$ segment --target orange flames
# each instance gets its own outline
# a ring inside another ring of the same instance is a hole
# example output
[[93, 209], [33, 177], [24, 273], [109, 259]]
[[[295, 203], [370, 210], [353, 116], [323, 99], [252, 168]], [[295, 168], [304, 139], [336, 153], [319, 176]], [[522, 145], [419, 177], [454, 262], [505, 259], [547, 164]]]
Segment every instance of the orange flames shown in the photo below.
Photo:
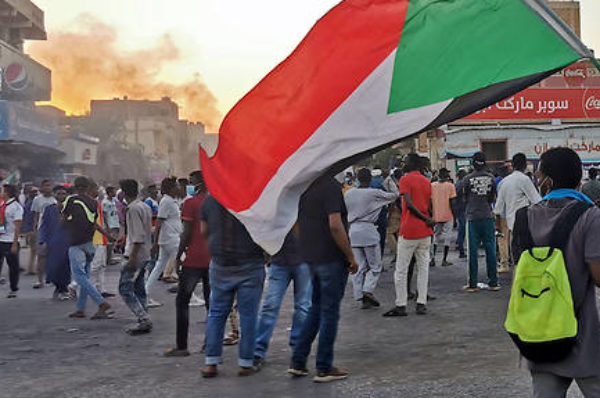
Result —
[[48, 42], [31, 42], [27, 51], [37, 60], [52, 70], [52, 104], [72, 114], [85, 114], [89, 109], [91, 99], [110, 99], [116, 97], [127, 96], [131, 99], [147, 99], [156, 100], [167, 95], [180, 105], [181, 116], [191, 121], [204, 123], [208, 129], [215, 131], [221, 119], [215, 96], [201, 80], [199, 75], [194, 75], [186, 84], [175, 84], [157, 81], [157, 77], [165, 65], [181, 59], [180, 51], [169, 35], [164, 36], [153, 48], [131, 52], [123, 52], [117, 48], [117, 35], [115, 29], [89, 16], [82, 16], [79, 25], [83, 28], [76, 32], [50, 32]]

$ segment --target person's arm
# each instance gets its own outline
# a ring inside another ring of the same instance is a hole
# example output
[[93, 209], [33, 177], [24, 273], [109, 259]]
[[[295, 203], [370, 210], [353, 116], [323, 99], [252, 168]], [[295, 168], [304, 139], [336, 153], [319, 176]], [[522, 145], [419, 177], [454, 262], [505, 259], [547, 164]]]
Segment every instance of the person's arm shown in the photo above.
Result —
[[142, 245], [142, 243], [133, 242], [132, 245], [132, 249], [127, 262], [125, 266], [125, 269], [130, 272], [135, 272], [136, 268], [137, 258], [139, 251]]
[[163, 218], [158, 218], [156, 222], [154, 237], [153, 248], [153, 250], [157, 250], [158, 248], [158, 244], [160, 233], [162, 227], [162, 223], [163, 223], [165, 219]]
[[[403, 194], [406, 206], [409, 211], [418, 218], [424, 221], [427, 225], [431, 227], [431, 226], [435, 225], [435, 223], [432, 218], [429, 217], [425, 215], [417, 208], [416, 207], [412, 201], [411, 196], [408, 192]], [[431, 200], [429, 204], [429, 210], [431, 215]]]
[[540, 202], [542, 200], [541, 196], [535, 187], [534, 183], [527, 177], [528, 182], [524, 184], [524, 193], [528, 200], [530, 204], [536, 204]]
[[103, 226], [100, 226], [96, 221], [94, 224], [94, 229], [106, 237], [110, 242], [114, 242], [115, 240], [115, 238], [107, 232]]
[[178, 250], [176, 257], [176, 260], [178, 267], [181, 267], [182, 262], [181, 258], [183, 254], [187, 249], [189, 245], [191, 239], [191, 235], [193, 226], [193, 222], [189, 220], [183, 220], [183, 231], [180, 237], [180, 242]]
[[41, 216], [40, 218], [40, 213], [36, 211], [33, 211], [33, 231], [37, 231], [39, 228], [39, 223]]
[[497, 197], [497, 193], [496, 184], [494, 178], [491, 179], [492, 183], [491, 187], [492, 187], [488, 201], [489, 203], [493, 203], [496, 199]]
[[18, 237], [19, 239], [22, 224], [22, 220], [15, 220], [14, 222], [15, 226], [15, 230], [13, 238], [13, 242], [11, 246], [11, 253], [13, 254], [17, 254], [18, 252]]
[[349, 267], [349, 273], [354, 274], [358, 271], [358, 266], [351, 248], [350, 242], [341, 217], [341, 213], [330, 213], [329, 216], [329, 226], [331, 235], [338, 248], [341, 250], [350, 264]]

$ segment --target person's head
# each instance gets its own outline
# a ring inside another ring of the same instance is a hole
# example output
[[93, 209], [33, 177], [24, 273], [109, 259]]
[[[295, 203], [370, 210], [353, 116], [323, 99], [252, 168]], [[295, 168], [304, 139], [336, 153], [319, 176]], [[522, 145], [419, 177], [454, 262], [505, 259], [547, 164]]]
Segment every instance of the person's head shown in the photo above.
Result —
[[460, 169], [457, 174], [457, 179], [460, 180], [464, 178], [467, 174], [466, 170], [464, 169]]
[[439, 180], [442, 181], [449, 181], [450, 179], [450, 172], [448, 169], [444, 168], [443, 168], [439, 170]]
[[163, 179], [161, 183], [161, 193], [164, 195], [168, 195], [172, 197], [177, 197], [179, 193], [179, 187], [176, 178], [170, 177], [166, 177], [168, 178]]
[[512, 165], [514, 169], [515, 170], [523, 172], [526, 169], [527, 165], [527, 158], [525, 154], [521, 153], [518, 153], [513, 156], [512, 161]]
[[397, 180], [399, 180], [402, 176], [402, 170], [399, 168], [398, 168], [393, 171], [393, 178]]
[[36, 187], [31, 186], [28, 190], [27, 193], [27, 198], [29, 199], [33, 199], [37, 196], [39, 191], [38, 190]]
[[420, 171], [421, 167], [421, 160], [419, 155], [415, 153], [408, 153], [404, 159], [405, 169], [408, 172], [416, 171]]
[[557, 189], [575, 189], [579, 186], [582, 176], [582, 163], [577, 153], [569, 148], [562, 147], [558, 148], [553, 148], [542, 154], [540, 158], [540, 165], [538, 170], [540, 183], [540, 190], [544, 193]]
[[82, 194], [87, 192], [90, 186], [90, 182], [87, 177], [82, 176], [80, 176], [74, 179], [74, 188], [77, 193]]
[[43, 180], [41, 185], [40, 187], [40, 191], [43, 196], [51, 196], [53, 191], [53, 186], [51, 181], [47, 179], [46, 179], [44, 180]]
[[91, 198], [95, 199], [97, 198], [99, 193], [99, 189], [98, 184], [94, 181], [90, 179], [89, 181], [89, 185], [87, 193]]
[[156, 200], [158, 197], [158, 192], [157, 185], [153, 183], [151, 183], [146, 187], [146, 191], [149, 197]]
[[588, 171], [588, 176], [590, 180], [596, 180], [598, 174], [598, 170], [595, 168], [590, 168]]
[[63, 203], [65, 200], [67, 196], [67, 192], [65, 188], [61, 185], [56, 185], [53, 189], [53, 193], [56, 199], [59, 203]]
[[124, 179], [119, 182], [119, 185], [125, 197], [131, 201], [133, 198], [133, 200], [137, 198], [139, 191], [139, 187], [138, 182], [132, 179]]
[[476, 171], [480, 171], [486, 168], [486, 157], [484, 153], [482, 152], [478, 152], [474, 154], [472, 158], [473, 166]]
[[177, 182], [179, 188], [178, 197], [183, 198], [187, 197], [187, 187], [189, 184], [189, 179], [185, 178], [179, 178], [178, 177]]
[[106, 192], [106, 194], [109, 199], [113, 199], [116, 195], [116, 188], [113, 186], [107, 186], [105, 190]]
[[2, 191], [1, 195], [2, 199], [6, 201], [11, 199], [16, 198], [16, 197], [18, 193], [18, 189], [16, 185], [12, 184], [6, 184], [2, 186]]
[[358, 171], [357, 176], [357, 178], [361, 187], [369, 187], [372, 179], [372, 175], [370, 170], [367, 168], [362, 168]]
[[200, 192], [205, 193], [206, 191], [206, 187], [203, 175], [201, 171], [200, 170], [196, 170], [196, 171], [191, 172], [189, 176], [190, 180], [190, 184], [194, 186], [196, 192]]

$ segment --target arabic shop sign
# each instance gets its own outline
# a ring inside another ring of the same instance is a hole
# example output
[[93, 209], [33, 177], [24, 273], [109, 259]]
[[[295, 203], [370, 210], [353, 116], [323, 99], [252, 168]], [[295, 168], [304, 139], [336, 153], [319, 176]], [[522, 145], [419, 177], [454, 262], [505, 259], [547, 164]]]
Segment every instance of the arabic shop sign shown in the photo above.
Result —
[[567, 147], [577, 152], [582, 160], [596, 160], [600, 159], [600, 137], [593, 135], [586, 134], [585, 136], [581, 135], [577, 135], [574, 137], [548, 137], [526, 138], [519, 138], [513, 139], [509, 145], [512, 153], [521, 152], [526, 154], [528, 158], [539, 158], [545, 152], [552, 148], [561, 147]]
[[465, 120], [512, 120], [569, 119], [600, 119], [600, 88], [588, 89], [578, 89], [574, 88], [558, 89], [530, 88], [523, 91], [514, 96], [483, 109], [465, 118]]

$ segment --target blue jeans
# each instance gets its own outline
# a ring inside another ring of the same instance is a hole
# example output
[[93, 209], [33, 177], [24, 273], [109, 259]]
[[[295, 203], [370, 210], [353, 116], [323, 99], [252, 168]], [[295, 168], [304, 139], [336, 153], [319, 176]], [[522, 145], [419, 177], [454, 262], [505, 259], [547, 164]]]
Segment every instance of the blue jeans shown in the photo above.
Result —
[[305, 368], [312, 344], [318, 332], [319, 336], [316, 360], [317, 372], [326, 373], [331, 370], [334, 356], [334, 345], [337, 333], [341, 301], [343, 297], [348, 277], [348, 272], [344, 262], [338, 262], [310, 265], [312, 280], [312, 306], [302, 328], [299, 339], [293, 350], [292, 361], [292, 366], [296, 368]]
[[128, 307], [134, 314], [137, 318], [138, 322], [149, 319], [147, 303], [147, 298], [144, 281], [146, 261], [142, 261], [137, 264], [134, 272], [129, 271], [124, 268], [122, 269], [119, 284], [119, 293]]
[[490, 218], [488, 219], [468, 221], [469, 255], [469, 287], [473, 288], [477, 287], [478, 279], [478, 248], [480, 243], [483, 244], [486, 254], [486, 259], [488, 279], [489, 286], [498, 286], [495, 228], [494, 220]]
[[209, 269], [209, 278], [211, 285], [210, 307], [206, 329], [206, 338], [205, 361], [206, 365], [216, 365], [221, 363], [222, 347], [225, 325], [233, 304], [234, 298], [237, 294], [237, 306], [239, 314], [241, 331], [241, 338], [239, 344], [239, 358], [238, 363], [240, 367], [253, 367], [254, 351], [256, 336], [256, 326], [260, 301], [262, 295], [265, 273], [263, 262], [254, 262], [231, 266], [222, 266], [212, 259]]
[[280, 266], [276, 264], [271, 264], [268, 273], [268, 286], [257, 326], [257, 334], [256, 345], [254, 355], [264, 359], [278, 316], [282, 301], [290, 281], [294, 280], [294, 309], [292, 325], [289, 342], [289, 346], [295, 346], [298, 340], [302, 326], [307, 316], [310, 306], [311, 279], [309, 266], [306, 264], [302, 264], [294, 266]]
[[76, 305], [76, 310], [83, 312], [85, 309], [88, 295], [99, 305], [105, 302], [105, 300], [89, 280], [91, 264], [94, 258], [95, 250], [93, 243], [91, 241], [80, 245], [69, 247], [68, 254], [72, 277], [76, 281], [80, 288]]
[[466, 219], [464, 211], [463, 213], [458, 216], [457, 219], [458, 229], [457, 244], [459, 251], [460, 254], [466, 253], [465, 252], [464, 244], [466, 232]]

